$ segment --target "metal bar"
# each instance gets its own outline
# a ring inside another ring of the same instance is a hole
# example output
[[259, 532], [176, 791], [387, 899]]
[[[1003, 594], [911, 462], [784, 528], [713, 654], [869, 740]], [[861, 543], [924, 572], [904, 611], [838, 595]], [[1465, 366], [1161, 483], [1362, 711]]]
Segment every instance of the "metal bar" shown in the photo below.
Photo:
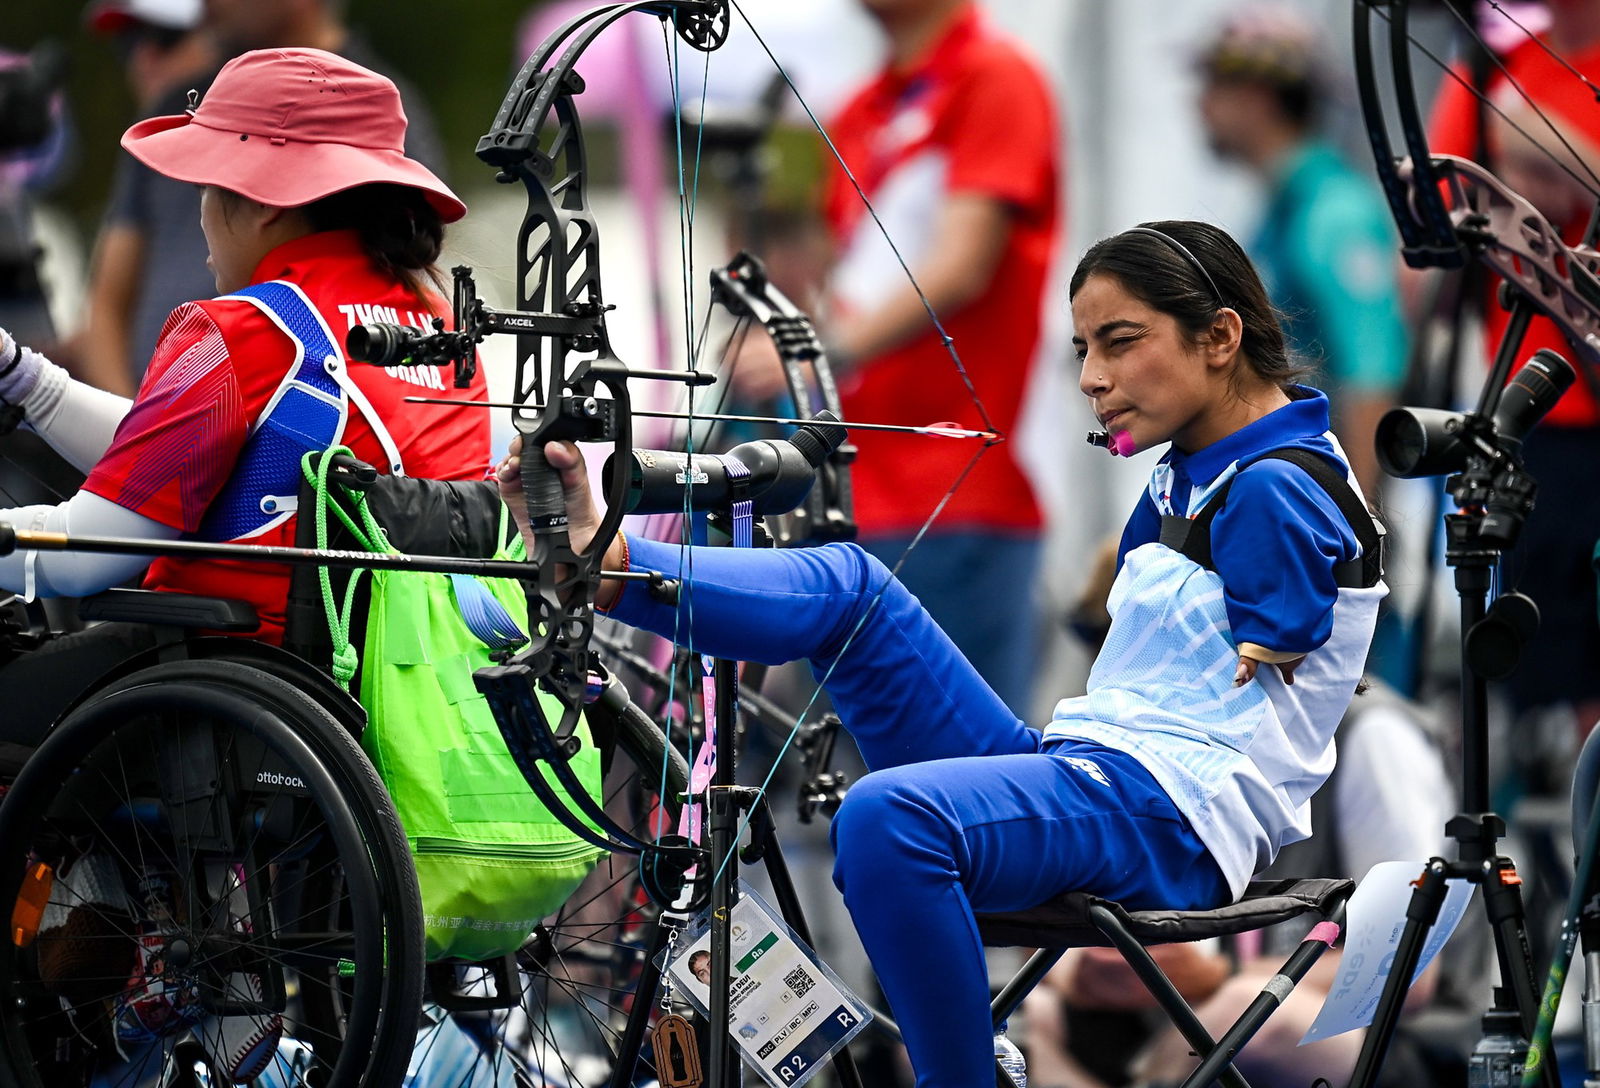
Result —
[[[155, 541], [133, 538], [78, 536], [62, 533], [12, 529], [8, 523], [0, 522], [0, 556], [17, 550], [66, 551], [196, 559], [235, 560], [245, 562], [327, 566], [333, 568], [469, 574], [484, 577], [527, 578], [534, 568], [528, 562], [429, 555], [420, 555], [185, 541]], [[660, 576], [650, 572], [616, 571], [602, 570], [601, 577], [635, 581], [652, 581]]]
[[[1212, 1051], [1183, 1083], [1182, 1088], [1201, 1088], [1214, 1082], [1222, 1070], [1282, 1004], [1308, 971], [1330, 947], [1329, 942], [1313, 936], [1302, 942], [1269, 984], [1252, 1002], [1241, 1016], [1221, 1035]], [[1342, 903], [1328, 920], [1337, 923], [1342, 920], [1344, 907]]]
[[[1196, 1014], [1157, 965], [1147, 949], [1127, 931], [1113, 912], [1102, 905], [1090, 905], [1088, 913], [1090, 921], [1116, 947], [1135, 974], [1172, 1020], [1174, 1025], [1200, 1056], [1208, 1055], [1216, 1044]], [[1234, 1066], [1230, 1064], [1220, 1073], [1220, 1081], [1229, 1088], [1249, 1088], [1248, 1083]]]

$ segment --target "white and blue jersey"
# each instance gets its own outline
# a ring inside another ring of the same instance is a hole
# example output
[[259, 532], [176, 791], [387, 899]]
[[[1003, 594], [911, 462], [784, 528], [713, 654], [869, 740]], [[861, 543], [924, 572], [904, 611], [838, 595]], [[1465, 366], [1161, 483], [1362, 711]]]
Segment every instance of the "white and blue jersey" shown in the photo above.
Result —
[[[1335, 729], [1360, 678], [1384, 588], [1338, 588], [1333, 568], [1359, 554], [1361, 545], [1335, 503], [1304, 471], [1282, 460], [1250, 461], [1275, 448], [1301, 448], [1345, 460], [1328, 430], [1328, 403], [1321, 393], [1302, 387], [1290, 404], [1191, 456], [1175, 449], [1163, 458], [1123, 535], [1120, 569], [1108, 603], [1113, 625], [1090, 673], [1086, 695], [1060, 701], [1044, 735], [1093, 742], [1132, 755], [1160, 783], [1213, 855], [1235, 894], [1287, 844], [1310, 834], [1309, 797], [1333, 770]], [[1229, 498], [1211, 527], [1214, 572], [1158, 542], [1162, 515], [1194, 516], [1221, 485], [1237, 474]], [[1248, 642], [1281, 653], [1308, 654], [1286, 686], [1276, 669], [1261, 667], [1253, 684], [1233, 686], [1240, 645]]]

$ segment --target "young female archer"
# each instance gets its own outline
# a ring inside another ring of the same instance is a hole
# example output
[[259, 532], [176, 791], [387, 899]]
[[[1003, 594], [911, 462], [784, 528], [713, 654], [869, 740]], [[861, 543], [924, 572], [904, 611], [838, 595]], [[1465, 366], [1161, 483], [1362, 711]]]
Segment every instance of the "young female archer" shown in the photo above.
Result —
[[[1372, 568], [1356, 574], [1365, 549], [1332, 492], [1352, 486], [1320, 392], [1296, 383], [1279, 326], [1250, 262], [1226, 232], [1200, 222], [1151, 223], [1096, 243], [1077, 266], [1070, 287], [1081, 389], [1121, 454], [1168, 445], [1124, 530], [1110, 606], [1114, 621], [1082, 696], [1062, 700], [1042, 731], [1018, 722], [888, 571], [851, 544], [782, 551], [695, 550], [693, 613], [604, 582], [597, 603], [614, 618], [668, 637], [680, 629], [700, 652], [770, 663], [809, 658], [872, 771], [852, 788], [834, 822], [835, 877], [905, 1038], [920, 1088], [976, 1088], [994, 1083], [987, 972], [974, 914], [1026, 909], [1072, 889], [1142, 908], [1202, 909], [1230, 902], [1283, 845], [1308, 834], [1308, 799], [1333, 767], [1333, 732], [1359, 680], [1383, 589]], [[575, 446], [546, 447], [567, 488], [575, 547], [584, 548], [596, 518]], [[604, 566], [676, 575], [677, 546], [621, 537], [611, 543]], [[1210, 508], [1207, 564], [1188, 556], [1180, 529], [1226, 489], [1223, 505]], [[521, 514], [517, 449], [498, 471], [508, 505]], [[1281, 450], [1302, 451], [1335, 470], [1322, 481]]]

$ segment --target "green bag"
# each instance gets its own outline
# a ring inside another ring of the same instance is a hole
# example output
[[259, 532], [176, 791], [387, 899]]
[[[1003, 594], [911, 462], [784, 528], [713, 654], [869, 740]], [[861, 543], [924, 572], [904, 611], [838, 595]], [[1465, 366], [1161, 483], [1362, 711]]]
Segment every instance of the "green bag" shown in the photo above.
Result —
[[[370, 718], [361, 742], [391, 795], [410, 844], [421, 891], [428, 960], [486, 961], [515, 951], [539, 923], [568, 899], [604, 851], [578, 838], [543, 807], [516, 767], [485, 701], [473, 684], [473, 672], [490, 663], [490, 650], [466, 626], [448, 575], [397, 571], [369, 571], [370, 591], [359, 697]], [[593, 797], [600, 796], [601, 760], [585, 721], [578, 725], [582, 746], [570, 765]], [[487, 587], [524, 631], [527, 624], [527, 601], [520, 583], [510, 579], [483, 578], [476, 581]], [[354, 593], [347, 589], [341, 618], [324, 571], [324, 587], [338, 660], [349, 666], [347, 619]], [[366, 524], [356, 527], [335, 502], [334, 511], [371, 551], [392, 551], [357, 494], [351, 504]], [[325, 479], [317, 488], [318, 541], [325, 541], [327, 491]], [[495, 558], [523, 559], [523, 541], [514, 532]], [[563, 709], [552, 695], [538, 694], [553, 720]], [[552, 787], [564, 799], [567, 791], [551, 777]]]

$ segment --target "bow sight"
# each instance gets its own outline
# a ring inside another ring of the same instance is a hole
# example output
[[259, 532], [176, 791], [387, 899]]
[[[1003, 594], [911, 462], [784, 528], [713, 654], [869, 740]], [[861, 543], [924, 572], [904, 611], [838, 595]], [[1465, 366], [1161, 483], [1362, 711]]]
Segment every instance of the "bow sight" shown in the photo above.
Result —
[[[471, 268], [457, 265], [453, 270], [453, 329], [446, 330], [443, 318], [434, 318], [432, 334], [414, 326], [385, 323], [371, 323], [352, 327], [346, 338], [347, 353], [352, 360], [384, 367], [404, 364], [453, 367], [455, 387], [468, 388], [477, 369], [476, 346], [489, 334], [504, 333], [567, 337], [573, 351], [593, 351], [599, 344], [597, 329], [600, 310], [595, 303], [569, 302], [561, 314], [490, 309], [478, 298]], [[683, 375], [652, 372], [636, 376], [685, 380]]]

